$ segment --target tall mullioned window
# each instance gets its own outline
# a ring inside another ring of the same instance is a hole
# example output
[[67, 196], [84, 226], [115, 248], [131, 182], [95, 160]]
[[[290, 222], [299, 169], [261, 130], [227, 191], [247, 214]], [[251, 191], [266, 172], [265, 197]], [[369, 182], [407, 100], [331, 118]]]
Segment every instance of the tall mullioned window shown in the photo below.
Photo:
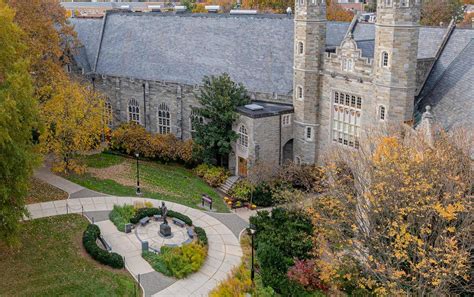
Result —
[[190, 123], [191, 131], [194, 132], [196, 131], [196, 122], [202, 125], [203, 123], [204, 125], [204, 117], [199, 115], [198, 113], [193, 110], [192, 109], [190, 119]]
[[248, 133], [247, 128], [243, 125], [242, 124], [239, 128], [239, 137], [238, 142], [240, 146], [244, 148], [248, 148], [248, 141], [249, 141], [248, 137]]
[[140, 124], [140, 109], [138, 101], [135, 99], [130, 99], [128, 105], [128, 121], [130, 122], [134, 122], [138, 124]]
[[361, 117], [362, 99], [360, 96], [339, 92], [334, 92], [333, 109], [333, 121], [332, 134], [333, 141], [349, 147], [357, 148], [359, 147], [360, 129]]
[[161, 103], [159, 106], [158, 113], [158, 130], [159, 134], [169, 134], [171, 131], [170, 112], [168, 107], [165, 103]]

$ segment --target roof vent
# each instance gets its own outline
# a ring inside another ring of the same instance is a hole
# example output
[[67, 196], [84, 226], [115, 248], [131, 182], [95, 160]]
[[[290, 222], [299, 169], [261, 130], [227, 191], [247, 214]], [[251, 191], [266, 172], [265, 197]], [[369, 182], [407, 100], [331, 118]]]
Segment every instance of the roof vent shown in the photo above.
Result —
[[205, 8], [206, 9], [208, 13], [218, 13], [220, 9], [221, 9], [219, 5], [206, 5]]
[[125, 10], [130, 10], [130, 5], [122, 5], [121, 4], [120, 9]]
[[175, 6], [174, 8], [175, 12], [180, 13], [186, 12], [187, 9], [186, 6]]
[[161, 5], [148, 5], [148, 9], [153, 12], [160, 12], [161, 10]]
[[256, 104], [249, 104], [244, 106], [245, 108], [253, 111], [262, 110], [264, 107], [260, 105]]
[[255, 15], [257, 14], [257, 10], [231, 10], [230, 13], [232, 15]]

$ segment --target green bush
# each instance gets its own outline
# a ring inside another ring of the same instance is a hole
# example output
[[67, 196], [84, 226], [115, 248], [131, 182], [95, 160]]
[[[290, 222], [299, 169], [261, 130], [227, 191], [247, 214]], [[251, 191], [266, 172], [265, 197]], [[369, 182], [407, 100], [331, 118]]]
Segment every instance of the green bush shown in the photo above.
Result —
[[180, 279], [185, 277], [194, 272], [198, 271], [205, 261], [207, 254], [207, 248], [201, 244], [196, 243], [192, 243], [178, 247], [172, 247], [162, 246], [159, 255], [151, 252], [144, 252], [142, 255], [145, 260], [149, 262], [154, 269], [168, 276], [172, 276]]
[[271, 186], [264, 182], [256, 186], [252, 197], [252, 203], [258, 206], [267, 207], [274, 205], [275, 203], [272, 196], [272, 190]]
[[147, 217], [151, 217], [154, 215], [160, 215], [161, 213], [161, 209], [159, 208], [141, 208], [137, 210], [134, 216], [130, 218], [130, 223], [135, 224], [137, 224], [142, 218]]
[[[136, 212], [134, 216], [130, 218], [130, 223], [135, 224], [139, 223], [140, 220], [145, 217], [151, 217], [155, 215], [161, 215], [162, 213], [161, 208], [141, 208], [136, 211]], [[192, 226], [192, 220], [187, 216], [178, 212], [172, 210], [168, 210], [168, 216], [182, 220], [185, 223], [190, 226]]]
[[287, 274], [289, 267], [293, 266], [295, 259], [305, 259], [311, 256], [311, 251], [313, 246], [311, 238], [313, 231], [311, 219], [308, 215], [300, 211], [296, 211], [279, 208], [272, 209], [271, 215], [268, 211], [261, 211], [255, 216], [250, 218], [250, 223], [254, 225], [257, 232], [255, 236], [256, 253], [260, 269], [263, 285], [272, 287], [278, 293], [284, 296], [307, 296], [307, 294], [302, 286], [295, 282], [288, 279]]
[[200, 243], [207, 246], [208, 244], [208, 239], [206, 233], [204, 229], [200, 227], [194, 227], [194, 230], [197, 236]]
[[208, 170], [209, 170], [211, 166], [210, 165], [206, 163], [203, 163], [199, 165], [194, 169], [195, 174], [200, 177], [204, 177], [204, 176]]
[[231, 188], [231, 189], [228, 194], [232, 197], [238, 200], [246, 202], [250, 200], [250, 197], [252, 193], [253, 187], [251, 183], [248, 180], [244, 179], [239, 181]]
[[133, 206], [129, 205], [120, 206], [118, 205], [114, 205], [113, 210], [109, 213], [109, 218], [117, 228], [120, 232], [125, 232], [125, 225], [129, 223], [131, 218], [135, 215], [135, 210]]
[[110, 267], [119, 269], [124, 267], [124, 262], [122, 256], [118, 254], [113, 252], [109, 253], [109, 252], [100, 248], [97, 244], [97, 240], [100, 235], [100, 230], [98, 226], [93, 224], [89, 224], [83, 234], [83, 245], [87, 252], [92, 258], [101, 263]]
[[185, 223], [190, 226], [192, 226], [192, 220], [187, 216], [178, 212], [176, 212], [172, 210], [168, 210], [168, 216], [170, 217], [179, 219]]

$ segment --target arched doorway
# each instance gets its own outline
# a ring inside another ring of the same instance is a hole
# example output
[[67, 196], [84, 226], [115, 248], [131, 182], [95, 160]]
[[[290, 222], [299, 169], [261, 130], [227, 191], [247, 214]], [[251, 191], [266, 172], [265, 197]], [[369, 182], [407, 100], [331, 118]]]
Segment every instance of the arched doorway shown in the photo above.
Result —
[[290, 139], [283, 147], [283, 155], [282, 162], [283, 164], [290, 161], [293, 161], [293, 139]]

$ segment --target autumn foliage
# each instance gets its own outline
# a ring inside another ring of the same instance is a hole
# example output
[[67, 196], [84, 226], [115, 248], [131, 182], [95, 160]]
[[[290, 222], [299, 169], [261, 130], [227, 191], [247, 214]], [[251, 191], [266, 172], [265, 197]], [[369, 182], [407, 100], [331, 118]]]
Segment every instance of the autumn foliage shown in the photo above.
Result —
[[189, 140], [183, 141], [178, 139], [172, 134], [153, 134], [149, 132], [143, 127], [134, 123], [128, 123], [121, 126], [112, 132], [111, 148], [129, 154], [139, 153], [143, 157], [162, 160], [165, 161], [181, 161], [185, 163], [191, 163], [193, 160], [193, 141]]
[[470, 152], [472, 148], [472, 138], [466, 131], [447, 134], [439, 131], [432, 145], [422, 139], [424, 135], [406, 129], [402, 133], [372, 138], [356, 152], [342, 151], [333, 156], [328, 172], [331, 182], [331, 192], [316, 201], [313, 211], [314, 237], [319, 254], [333, 255], [332, 265], [335, 272], [344, 265], [339, 259], [341, 254], [350, 255], [353, 262], [360, 264], [365, 275], [358, 280], [358, 286], [382, 294], [401, 295], [414, 294], [448, 295], [461, 292], [472, 292], [473, 288], [469, 286], [472, 263], [470, 252], [473, 242], [473, 199], [470, 195], [472, 179]]

